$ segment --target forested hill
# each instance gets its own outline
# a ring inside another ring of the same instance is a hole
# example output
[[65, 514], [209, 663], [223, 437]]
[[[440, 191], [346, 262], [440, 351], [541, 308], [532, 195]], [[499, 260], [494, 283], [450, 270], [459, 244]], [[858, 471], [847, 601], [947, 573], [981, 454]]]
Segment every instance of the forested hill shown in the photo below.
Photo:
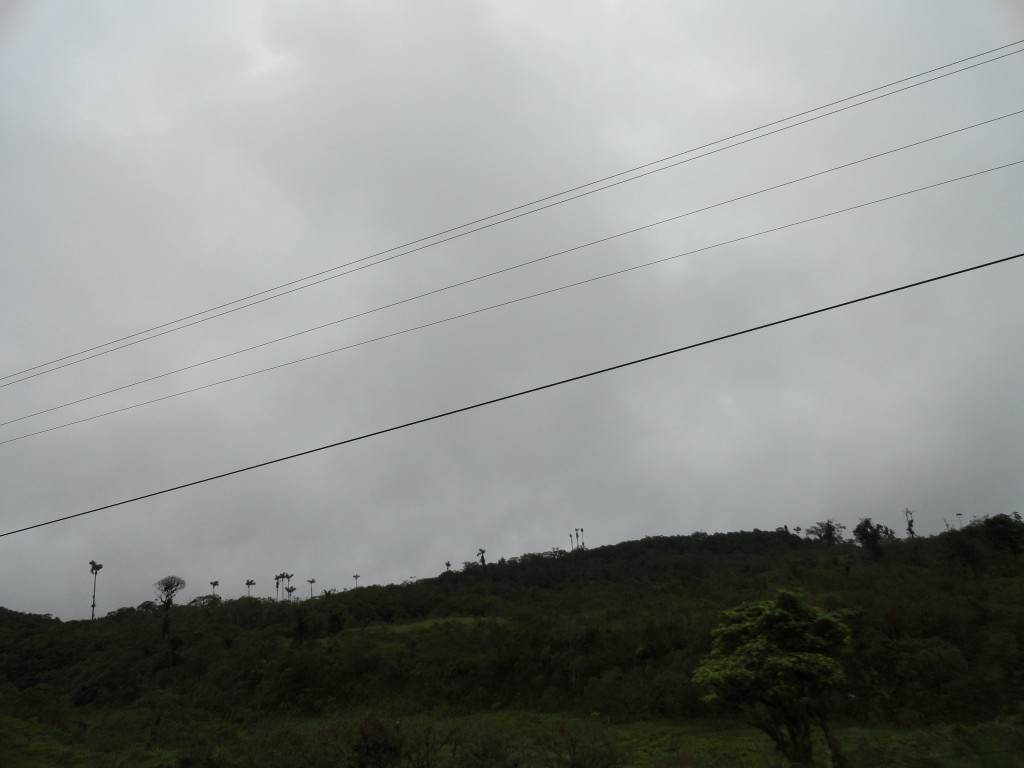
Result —
[[860, 544], [843, 540], [835, 529], [810, 539], [785, 530], [647, 538], [606, 547], [536, 554], [486, 564], [468, 563], [460, 570], [402, 585], [363, 587], [291, 602], [252, 598], [222, 601], [216, 595], [165, 608], [157, 602], [122, 608], [96, 620], [67, 622], [0, 609], [0, 713], [71, 731], [95, 712], [132, 711], [137, 718], [195, 717], [227, 722], [282, 713], [312, 717], [366, 706], [408, 714], [504, 709], [597, 713], [613, 721], [669, 716], [707, 716], [711, 711], [690, 676], [710, 647], [710, 634], [726, 608], [788, 588], [805, 594], [810, 602], [843, 618], [853, 637], [843, 662], [847, 681], [835, 701], [835, 715], [848, 724], [974, 722], [1013, 712], [1024, 699], [1024, 524], [1002, 514], [934, 537], [898, 540], [886, 529], [859, 529]]

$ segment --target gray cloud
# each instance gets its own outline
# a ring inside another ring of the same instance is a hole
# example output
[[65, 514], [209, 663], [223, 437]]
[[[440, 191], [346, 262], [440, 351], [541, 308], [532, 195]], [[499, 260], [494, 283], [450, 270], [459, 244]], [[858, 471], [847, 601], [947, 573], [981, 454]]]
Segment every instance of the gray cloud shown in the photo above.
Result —
[[[14, 4], [0, 20], [0, 295], [3, 375], [1023, 37], [1024, 17], [1011, 3], [938, 4], [923, 2], [773, 5], [455, 3], [444, 6], [249, 3], [169, 6]], [[0, 582], [0, 605], [76, 619], [89, 615], [88, 560], [100, 561], [99, 612], [150, 599], [154, 580], [173, 572], [189, 581], [185, 599], [205, 593], [211, 579], [231, 598], [253, 577], [262, 596], [282, 568], [327, 589], [429, 576], [487, 549], [489, 559], [566, 546], [568, 531], [583, 525], [591, 546], [654, 534], [802, 525], [833, 515], [851, 525], [866, 514], [901, 529], [903, 507], [918, 509], [918, 530], [932, 534], [956, 516], [1013, 511], [1021, 502], [1021, 438], [1020, 265], [1012, 264], [296, 460], [1, 540], [8, 577]], [[1020, 166], [728, 246], [0, 447], [3, 530], [98, 506], [700, 340], [1022, 250]], [[0, 421], [1019, 109], [1021, 56], [1012, 57], [36, 379], [0, 389]], [[174, 377], [0, 429], [0, 439], [104, 411], [1022, 158], [1019, 117], [1008, 120], [724, 207]]]

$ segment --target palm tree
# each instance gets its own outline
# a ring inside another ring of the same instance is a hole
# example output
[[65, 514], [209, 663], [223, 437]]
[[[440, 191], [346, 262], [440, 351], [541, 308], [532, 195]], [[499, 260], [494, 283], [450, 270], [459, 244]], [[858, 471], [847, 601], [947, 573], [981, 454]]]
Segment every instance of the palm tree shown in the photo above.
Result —
[[255, 581], [250, 579], [246, 579], [245, 585], [247, 588], [247, 596], [251, 598], [251, 586], [255, 585]]
[[99, 571], [103, 566], [97, 563], [93, 560], [90, 560], [89, 563], [91, 567], [91, 572], [94, 578], [91, 612], [91, 620], [94, 620], [95, 616], [96, 598], [96, 585], [97, 575]]
[[486, 550], [481, 547], [478, 551], [478, 557], [480, 558], [480, 562], [481, 566], [486, 566], [485, 554]]
[[289, 600], [293, 599], [293, 594], [296, 590], [296, 587], [290, 586], [290, 585], [285, 588], [285, 590], [288, 594]]
[[217, 586], [219, 585], [219, 580], [215, 580], [210, 582], [212, 589], [212, 594], [215, 595], [215, 591]]
[[356, 588], [358, 588], [358, 580], [361, 576], [358, 574], [354, 574], [353, 577], [355, 584]]
[[446, 568], [446, 572], [450, 570], [451, 564], [451, 562], [446, 560], [445, 563]]
[[277, 588], [276, 594], [278, 595], [278, 599], [282, 599], [280, 589], [281, 583], [287, 580], [290, 585], [291, 574], [283, 571], [275, 576]]
[[312, 579], [307, 579], [307, 581], [310, 585], [310, 599], [314, 598], [313, 597], [313, 586], [316, 582], [316, 578], [310, 578]]

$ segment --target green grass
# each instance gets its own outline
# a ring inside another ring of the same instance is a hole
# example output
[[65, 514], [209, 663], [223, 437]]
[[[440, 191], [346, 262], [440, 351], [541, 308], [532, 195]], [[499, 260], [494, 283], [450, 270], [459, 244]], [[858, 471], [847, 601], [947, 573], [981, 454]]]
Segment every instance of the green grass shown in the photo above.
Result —
[[[343, 766], [362, 723], [377, 722], [398, 738], [403, 749], [431, 759], [418, 764], [444, 768], [485, 764], [545, 768], [723, 768], [783, 768], [784, 764], [762, 732], [732, 721], [671, 719], [611, 723], [604, 716], [509, 710], [445, 717], [366, 711], [342, 712], [316, 718], [250, 716], [233, 723], [217, 721], [183, 707], [165, 711], [157, 721], [150, 708], [91, 711], [73, 726], [62, 728], [0, 715], [0, 765], [4, 768], [173, 768], [185, 756], [201, 768], [284, 768], [301, 765]], [[853, 768], [1012, 768], [1021, 766], [1024, 753], [1024, 718], [1009, 718], [973, 726], [937, 726], [913, 729], [879, 728], [838, 728], [837, 734]], [[815, 744], [819, 766], [829, 765], [824, 744]]]
[[117, 752], [96, 751], [83, 742], [84, 735], [80, 734], [73, 736], [65, 731], [33, 721], [18, 720], [0, 714], [0, 764], [6, 768], [127, 768], [131, 766], [139, 768], [166, 768], [175, 764], [175, 755], [168, 750], [140, 748], [136, 745], [126, 744], [121, 739]]

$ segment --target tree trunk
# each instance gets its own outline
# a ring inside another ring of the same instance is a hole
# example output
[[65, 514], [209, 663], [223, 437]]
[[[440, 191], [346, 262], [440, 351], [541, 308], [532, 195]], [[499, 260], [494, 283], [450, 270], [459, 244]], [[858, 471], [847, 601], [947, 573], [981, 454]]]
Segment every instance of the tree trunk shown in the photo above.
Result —
[[818, 723], [822, 730], [829, 748], [833, 768], [849, 768], [849, 764], [844, 754], [838, 741], [832, 731], [825, 716], [822, 715], [818, 717]]
[[811, 720], [804, 711], [783, 712], [776, 708], [767, 707], [768, 712], [757, 715], [749, 713], [751, 723], [763, 731], [771, 738], [777, 749], [792, 766], [803, 768], [813, 768], [813, 749], [810, 730]]

